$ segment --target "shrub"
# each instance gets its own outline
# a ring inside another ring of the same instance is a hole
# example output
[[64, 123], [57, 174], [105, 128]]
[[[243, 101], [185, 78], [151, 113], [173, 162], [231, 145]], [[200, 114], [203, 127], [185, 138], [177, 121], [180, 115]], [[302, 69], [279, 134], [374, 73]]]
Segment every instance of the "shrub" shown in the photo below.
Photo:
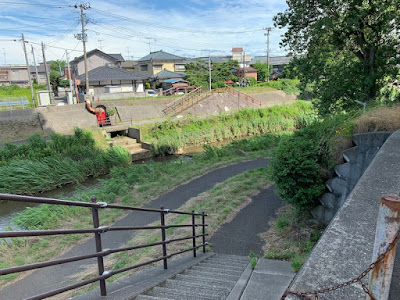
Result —
[[[283, 137], [278, 146], [273, 153], [270, 165], [272, 177], [276, 184], [277, 188], [277, 193], [284, 201], [293, 205], [298, 212], [303, 212], [308, 211], [318, 204], [318, 199], [325, 189], [324, 184], [327, 179], [328, 170], [333, 167], [337, 146], [335, 143], [337, 135], [342, 134], [351, 136], [353, 127], [351, 122], [346, 123], [347, 115], [339, 115], [313, 124], [295, 132], [289, 136]], [[345, 128], [343, 124], [349, 124]]]

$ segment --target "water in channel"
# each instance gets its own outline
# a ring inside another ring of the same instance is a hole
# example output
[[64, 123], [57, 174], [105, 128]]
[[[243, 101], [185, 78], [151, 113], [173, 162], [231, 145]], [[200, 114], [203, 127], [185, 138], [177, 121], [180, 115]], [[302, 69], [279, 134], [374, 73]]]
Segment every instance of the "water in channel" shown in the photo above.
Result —
[[[59, 199], [65, 197], [69, 197], [79, 190], [88, 190], [96, 188], [100, 184], [99, 179], [108, 177], [103, 175], [102, 177], [92, 178], [88, 178], [85, 182], [78, 184], [71, 184], [46, 192], [35, 195], [35, 196], [40, 197]], [[7, 226], [11, 225], [12, 216], [28, 207], [33, 207], [39, 205], [33, 203], [9, 201], [0, 200], [0, 231], [4, 230]], [[153, 161], [161, 163], [166, 163], [173, 160], [190, 156], [190, 154], [194, 154], [204, 152], [204, 149], [202, 145], [192, 146], [184, 148], [182, 151], [178, 152], [183, 155], [172, 155], [152, 158], [148, 160], [133, 162], [136, 164], [146, 163], [149, 161]], [[216, 142], [209, 144], [211, 145], [219, 147], [233, 141], [231, 140], [225, 140], [223, 141]]]

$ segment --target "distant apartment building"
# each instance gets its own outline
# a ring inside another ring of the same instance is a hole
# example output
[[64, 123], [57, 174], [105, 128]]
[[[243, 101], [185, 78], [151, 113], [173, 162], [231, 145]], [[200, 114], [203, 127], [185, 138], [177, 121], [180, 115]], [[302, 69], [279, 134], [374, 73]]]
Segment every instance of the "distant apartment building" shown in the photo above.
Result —
[[244, 48], [232, 48], [232, 60], [234, 60], [238, 61], [240, 67], [243, 68], [248, 67], [249, 64], [251, 60], [251, 55], [247, 54], [244, 53], [246, 52], [242, 49]]
[[[25, 87], [29, 85], [29, 79], [27, 69], [27, 67], [23, 65], [11, 65], [9, 66], [4, 66], [0, 67], [0, 86], [13, 85], [18, 85], [22, 87]], [[44, 66], [37, 66], [37, 70], [38, 76], [36, 76], [36, 69], [33, 65], [29, 67], [30, 71], [32, 80], [33, 80], [40, 84], [46, 84], [46, 74]]]

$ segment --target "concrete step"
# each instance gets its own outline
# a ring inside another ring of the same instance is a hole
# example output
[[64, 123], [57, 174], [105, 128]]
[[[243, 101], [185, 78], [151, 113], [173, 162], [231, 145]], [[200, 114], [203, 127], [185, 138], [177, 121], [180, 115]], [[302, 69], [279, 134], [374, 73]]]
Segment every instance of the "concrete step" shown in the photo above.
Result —
[[121, 138], [117, 138], [113, 139], [112, 144], [118, 146], [127, 146], [137, 144], [137, 140], [129, 137], [123, 137]]
[[244, 269], [244, 268], [240, 270], [227, 268], [212, 267], [208, 266], [198, 265], [191, 268], [189, 269], [191, 270], [207, 272], [212, 272], [213, 274], [217, 274], [223, 276], [226, 274], [231, 275], [236, 275], [240, 277]]
[[343, 152], [343, 157], [346, 162], [352, 164], [356, 163], [357, 159], [357, 146], [348, 149]]
[[230, 263], [235, 264], [248, 264], [250, 260], [248, 257], [236, 256], [226, 255], [221, 256], [221, 258], [218, 254], [218, 256], [207, 259], [207, 262], [211, 262], [210, 261], [218, 263], [218, 262], [224, 264]]
[[212, 272], [205, 271], [199, 270], [194, 270], [188, 269], [190, 270], [186, 270], [183, 274], [201, 277], [204, 277], [213, 279], [217, 279], [221, 278], [229, 280], [236, 281], [239, 279], [240, 275], [236, 274], [237, 275], [224, 274], [222, 277], [221, 274], [216, 274]]
[[205, 284], [205, 285], [214, 283], [228, 286], [229, 284], [233, 286], [236, 282], [236, 278], [235, 280], [228, 278], [220, 278], [222, 277], [216, 278], [207, 278], [203, 276], [192, 275], [186, 274], [179, 274], [174, 278], [177, 280], [185, 281], [190, 282], [200, 282]]
[[218, 263], [212, 262], [206, 262], [199, 264], [199, 266], [204, 267], [216, 269], [239, 271], [242, 272], [247, 265], [248, 264], [240, 264], [242, 265], [236, 264], [230, 264], [232, 263], [223, 264], [219, 262]]
[[131, 152], [134, 151], [141, 150], [142, 148], [143, 150], [142, 145], [141, 143], [137, 143], [132, 145], [123, 146], [124, 148]]
[[337, 175], [339, 178], [348, 179], [350, 176], [350, 167], [351, 167], [350, 163], [344, 163], [346, 164], [342, 164], [335, 166], [334, 170]]
[[344, 179], [337, 177], [333, 177], [335, 178], [330, 179], [326, 182], [326, 186], [330, 192], [336, 195], [340, 195], [347, 194], [347, 181], [344, 180]]
[[152, 151], [144, 149], [140, 149], [142, 150], [138, 150], [131, 154], [132, 161], [140, 160], [145, 159], [151, 158], [153, 155]]
[[192, 292], [189, 290], [184, 290], [180, 289], [180, 290], [161, 287], [154, 287], [148, 295], [160, 297], [176, 299], [185, 300], [212, 300], [221, 299], [221, 295], [219, 294], [214, 294], [210, 292], [207, 291], [205, 287], [204, 292], [205, 293]]
[[231, 289], [232, 285], [230, 282], [229, 284], [210, 282], [206, 284], [204, 282], [192, 281], [186, 281], [177, 278], [173, 279], [168, 279], [163, 286], [169, 288], [183, 287], [194, 288], [200, 288], [204, 289], [205, 286], [207, 286], [207, 289], [223, 292], [228, 292], [228, 294]]
[[262, 300], [266, 299], [271, 300], [279, 300], [295, 275], [291, 267], [289, 262], [280, 261], [261, 258], [258, 262], [240, 299], [243, 300]]
[[181, 290], [189, 291], [193, 293], [205, 294], [212, 293], [213, 295], [217, 295], [221, 296], [229, 294], [230, 289], [206, 285], [201, 285], [191, 284], [187, 282], [178, 281], [174, 280], [170, 280], [165, 283], [162, 287], [170, 289]]
[[207, 258], [207, 262], [211, 262], [223, 264], [241, 265], [249, 263], [250, 259], [247, 257], [242, 258], [238, 259], [230, 258], [226, 259], [222, 259], [217, 257], [213, 258], [215, 257], [208, 259]]
[[136, 297], [135, 296], [134, 300], [173, 300], [176, 298], [168, 298], [162, 297], [161, 299], [161, 297], [146, 295], [140, 295]]

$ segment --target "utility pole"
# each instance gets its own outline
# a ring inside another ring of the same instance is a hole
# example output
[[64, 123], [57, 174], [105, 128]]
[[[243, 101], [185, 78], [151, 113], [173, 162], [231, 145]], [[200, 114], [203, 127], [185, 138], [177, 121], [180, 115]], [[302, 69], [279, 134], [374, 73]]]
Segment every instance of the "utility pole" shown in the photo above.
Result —
[[273, 29], [270, 27], [268, 27], [263, 29], [267, 31], [266, 32], [264, 35], [267, 36], [267, 65], [268, 75], [267, 73], [268, 77], [267, 80], [268, 82], [270, 77], [269, 62], [269, 55], [270, 51], [269, 47], [269, 43], [270, 31]]
[[5, 48], [1, 48], [3, 49], [4, 61], [4, 65], [8, 64], [7, 63], [6, 59], [6, 55]]
[[39, 84], [39, 80], [38, 71], [35, 58], [34, 49], [32, 44], [31, 46], [31, 50], [33, 58], [35, 68], [36, 78], [37, 84]]
[[212, 80], [211, 75], [212, 75], [211, 70], [211, 60], [210, 51], [209, 54], [209, 58], [208, 62], [209, 72], [209, 87], [210, 93], [212, 88], [211, 83], [211, 78]]
[[82, 40], [84, 53], [84, 63], [85, 71], [86, 89], [86, 94], [90, 93], [89, 92], [89, 79], [88, 75], [87, 58], [86, 48], [87, 36], [85, 32], [85, 17], [84, 10], [90, 9], [90, 5], [80, 4], [79, 6], [75, 4], [75, 8], [80, 8], [81, 12], [81, 17], [82, 33], [80, 34], [75, 35], [75, 36], [78, 40]]
[[72, 73], [71, 75], [69, 60], [68, 52], [66, 49], [65, 54], [66, 52], [66, 57], [68, 70], [68, 74], [67, 78], [69, 79], [69, 83], [71, 96], [71, 101], [72, 103], [71, 102], [72, 105], [74, 101], [73, 100], [73, 96], [72, 79]]
[[51, 101], [53, 100], [53, 98], [51, 92], [50, 81], [48, 69], [47, 63], [45, 55], [45, 47], [43, 42], [42, 41], [41, 46], [42, 46], [43, 60], [46, 74], [47, 86], [49, 93]]
[[98, 41], [100, 45], [100, 47], [99, 47], [102, 52], [103, 50], [102, 41], [104, 41], [100, 39], [99, 41], [98, 39]]
[[32, 100], [33, 105], [36, 107], [35, 99], [34, 96], [34, 92], [31, 78], [30, 69], [27, 53], [26, 48], [24, 37], [24, 35], [25, 34], [21, 33], [22, 39], [23, 49], [24, 51], [27, 68], [29, 84], [30, 84], [30, 88]]

